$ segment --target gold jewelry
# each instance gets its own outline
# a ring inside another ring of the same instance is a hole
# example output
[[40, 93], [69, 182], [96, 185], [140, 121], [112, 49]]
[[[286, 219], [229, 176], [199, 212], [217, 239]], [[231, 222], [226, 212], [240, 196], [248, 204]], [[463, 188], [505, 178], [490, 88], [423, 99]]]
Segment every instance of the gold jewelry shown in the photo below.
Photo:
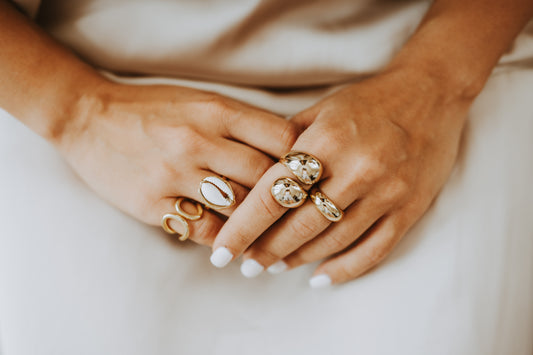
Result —
[[271, 188], [271, 194], [278, 204], [284, 207], [291, 208], [295, 208], [301, 206], [305, 201], [307, 197], [307, 193], [303, 187], [297, 182], [290, 178], [286, 177], [277, 179], [273, 184]]
[[[178, 197], [178, 198], [175, 204], [175, 208], [178, 214], [182, 217], [189, 220], [194, 221], [200, 219], [203, 215], [203, 208], [201, 204], [193, 200], [183, 197]], [[187, 201], [195, 205], [198, 212], [194, 215], [186, 212], [181, 208], [181, 205], [183, 201]]]
[[299, 181], [307, 185], [311, 185], [319, 181], [323, 171], [322, 165], [318, 159], [312, 155], [307, 153], [292, 151], [280, 158], [280, 162], [292, 172], [297, 177]]
[[342, 210], [335, 205], [326, 195], [316, 188], [314, 188], [309, 195], [311, 200], [316, 207], [323, 216], [329, 220], [333, 222], [337, 222], [342, 219], [344, 214]]
[[179, 241], [184, 241], [188, 239], [189, 235], [189, 226], [187, 221], [182, 217], [178, 215], [174, 214], [166, 214], [162, 217], [161, 224], [162, 226], [165, 231], [166, 232], [170, 234], [180, 234], [174, 230], [169, 224], [169, 220], [174, 220], [181, 223], [185, 230], [185, 232], [178, 237]]
[[209, 208], [216, 209], [222, 209], [227, 208], [235, 204], [235, 194], [229, 182], [225, 178], [216, 176], [209, 176], [202, 180], [199, 187], [199, 192]]

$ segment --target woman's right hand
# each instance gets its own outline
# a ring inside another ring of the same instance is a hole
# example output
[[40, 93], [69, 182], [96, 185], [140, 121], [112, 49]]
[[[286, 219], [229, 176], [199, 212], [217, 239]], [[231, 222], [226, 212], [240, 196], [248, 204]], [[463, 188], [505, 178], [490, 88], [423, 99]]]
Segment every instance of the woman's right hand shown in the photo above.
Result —
[[[180, 196], [203, 202], [198, 190], [201, 180], [208, 176], [219, 175], [227, 177], [235, 193], [238, 205], [267, 169], [275, 163], [271, 157], [278, 157], [287, 152], [294, 142], [298, 133], [294, 124], [278, 116], [216, 94], [182, 87], [164, 86], [142, 86], [118, 84], [103, 80], [94, 86], [77, 101], [73, 116], [65, 126], [57, 145], [62, 154], [83, 180], [102, 197], [116, 207], [141, 221], [151, 225], [159, 225], [164, 214], [173, 212], [176, 198]], [[225, 219], [208, 209], [200, 220], [190, 223], [190, 238], [199, 244], [210, 245]], [[219, 211], [226, 216], [233, 212], [231, 207]], [[179, 223], [171, 222], [171, 227], [180, 231]]]

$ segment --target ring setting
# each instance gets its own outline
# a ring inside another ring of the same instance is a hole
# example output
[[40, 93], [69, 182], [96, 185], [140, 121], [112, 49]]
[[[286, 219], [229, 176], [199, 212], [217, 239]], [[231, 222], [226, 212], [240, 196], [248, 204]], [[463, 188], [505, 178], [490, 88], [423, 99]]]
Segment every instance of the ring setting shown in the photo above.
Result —
[[281, 206], [289, 208], [295, 208], [301, 206], [305, 201], [308, 195], [304, 188], [297, 182], [290, 178], [285, 177], [277, 179], [273, 184], [271, 188], [271, 194], [273, 197]]
[[235, 204], [235, 194], [231, 186], [228, 181], [224, 178], [216, 176], [209, 176], [202, 180], [199, 187], [199, 192], [206, 203], [208, 207], [216, 210], [230, 207]]
[[317, 158], [310, 154], [296, 151], [292, 151], [284, 155], [280, 160], [281, 163], [297, 177], [300, 182], [307, 185], [311, 185], [319, 181], [322, 175], [323, 169], [321, 162]]
[[325, 218], [332, 222], [337, 222], [342, 219], [344, 214], [342, 210], [335, 205], [325, 194], [318, 189], [314, 188], [310, 193], [309, 196], [314, 205]]

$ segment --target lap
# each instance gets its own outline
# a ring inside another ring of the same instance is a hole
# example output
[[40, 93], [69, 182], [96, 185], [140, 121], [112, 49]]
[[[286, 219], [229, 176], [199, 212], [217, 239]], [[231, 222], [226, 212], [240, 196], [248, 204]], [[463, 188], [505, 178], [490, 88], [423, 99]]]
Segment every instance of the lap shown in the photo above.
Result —
[[[328, 290], [311, 290], [306, 283], [313, 266], [306, 266], [278, 276], [263, 275], [253, 280], [243, 279], [236, 264], [218, 271], [209, 264], [210, 250], [190, 244], [174, 246], [167, 242], [158, 228], [147, 227], [113, 209], [87, 189], [46, 143], [12, 119], [0, 112], [0, 294], [0, 338], [6, 354], [79, 354], [110, 353], [147, 354], [190, 353], [213, 354], [277, 353], [338, 354], [531, 354], [533, 325], [533, 219], [529, 216], [533, 206], [533, 190], [528, 187], [533, 171], [531, 156], [533, 149], [533, 70], [520, 69], [495, 74], [473, 106], [456, 168], [440, 195], [423, 219], [415, 226], [383, 265], [356, 281]], [[316, 92], [287, 96], [217, 86], [211, 89], [290, 115], [325, 93]]]

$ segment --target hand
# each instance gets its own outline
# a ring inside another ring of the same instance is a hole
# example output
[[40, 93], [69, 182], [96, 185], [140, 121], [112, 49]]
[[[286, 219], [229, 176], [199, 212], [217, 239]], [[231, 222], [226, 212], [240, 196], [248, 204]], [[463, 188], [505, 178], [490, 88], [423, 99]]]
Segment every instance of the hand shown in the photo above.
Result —
[[268, 170], [222, 228], [212, 246], [216, 254], [225, 249], [235, 257], [244, 253], [242, 271], [246, 276], [255, 276], [265, 268], [275, 264], [271, 271], [277, 271], [333, 256], [317, 268], [312, 284], [340, 283], [357, 277], [380, 262], [413, 224], [422, 216], [443, 185], [449, 175], [456, 157], [464, 121], [470, 101], [444, 93], [436, 80], [415, 69], [397, 67], [368, 80], [349, 86], [294, 117], [293, 121], [305, 129], [291, 149], [312, 154], [322, 162], [325, 170], [319, 187], [336, 205], [346, 212], [341, 222], [332, 223], [321, 215], [314, 205], [308, 202], [298, 208], [289, 211], [278, 204], [270, 194], [270, 186], [278, 177], [294, 177], [285, 167], [278, 163]]
[[[293, 124], [277, 116], [216, 94], [181, 87], [161, 86], [130, 86], [106, 82], [95, 86], [79, 101], [60, 141], [59, 148], [73, 168], [88, 185], [110, 203], [143, 222], [153, 225], [159, 225], [163, 214], [175, 212], [174, 203], [178, 195], [202, 202], [198, 189], [201, 180], [210, 175], [221, 175], [227, 177], [236, 195], [237, 202], [242, 201], [250, 189], [274, 162], [270, 156], [277, 156], [291, 147], [297, 135]], [[201, 244], [210, 245], [225, 219], [210, 211], [205, 211], [202, 219], [190, 223], [191, 239]], [[232, 211], [232, 207], [219, 211], [228, 217]], [[177, 231], [181, 230], [179, 223], [170, 225]]]

